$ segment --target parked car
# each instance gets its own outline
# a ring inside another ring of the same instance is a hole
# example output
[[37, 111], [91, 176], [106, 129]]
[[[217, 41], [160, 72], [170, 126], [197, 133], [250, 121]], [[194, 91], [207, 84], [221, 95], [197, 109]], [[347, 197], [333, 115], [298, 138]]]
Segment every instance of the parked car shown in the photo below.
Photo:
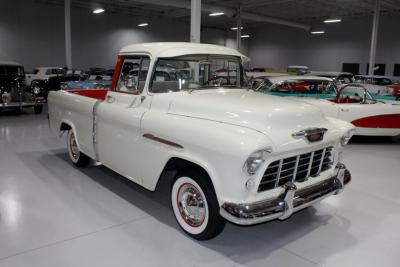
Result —
[[[302, 76], [285, 76], [265, 77], [253, 90], [280, 96], [305, 97], [308, 97], [324, 99], [334, 99], [342, 86], [344, 85], [331, 78], [301, 75]], [[369, 93], [374, 100], [387, 101], [395, 101], [397, 97], [391, 96], [375, 94]]]
[[34, 86], [32, 86], [33, 90], [36, 90], [45, 96], [46, 101], [49, 91], [53, 91], [60, 90], [61, 88], [61, 84], [65, 82], [76, 81], [81, 81], [86, 79], [87, 77], [82, 70], [76, 69], [67, 69], [69, 70], [64, 70], [64, 72], [60, 75], [54, 76], [47, 79], [38, 81]]
[[[68, 132], [68, 153], [71, 160], [76, 166], [86, 166], [91, 158], [99, 162], [148, 189], [154, 191], [160, 179], [164, 179], [163, 173], [169, 171], [176, 174], [171, 186], [171, 205], [178, 224], [191, 237], [201, 240], [213, 238], [223, 230], [226, 220], [241, 225], [252, 225], [276, 219], [286, 219], [296, 212], [333, 194], [338, 194], [351, 179], [350, 173], [340, 161], [342, 150], [352, 136], [354, 126], [341, 120], [325, 117], [318, 108], [279, 97], [262, 94], [247, 89], [242, 63], [246, 58], [236, 50], [220, 46], [190, 43], [150, 43], [132, 45], [123, 48], [119, 55], [113, 83], [109, 91], [93, 90], [65, 91], [49, 92], [49, 119], [51, 128], [56, 132]], [[218, 66], [228, 66], [237, 73], [237, 78], [222, 86], [209, 82]], [[153, 73], [159, 68], [170, 68], [169, 74], [178, 69], [191, 69], [189, 77], [176, 80], [159, 79]], [[130, 75], [133, 63], [150, 67]]]
[[101, 80], [93, 79], [93, 77], [91, 77], [87, 80], [81, 81], [71, 81], [61, 82], [60, 85], [60, 89], [62, 90], [66, 90], [87, 89], [106, 89], [110, 88], [111, 84], [111, 80], [107, 80], [99, 79]]
[[363, 84], [349, 84], [342, 87], [335, 98], [331, 99], [318, 99], [307, 97], [294, 97], [299, 101], [315, 105], [321, 109], [326, 116], [338, 118], [352, 123], [356, 128], [355, 135], [372, 136], [391, 136], [395, 137], [400, 135], [400, 103], [397, 101], [378, 101], [373, 98]]
[[29, 86], [34, 87], [36, 83], [40, 81], [44, 81], [52, 77], [60, 75], [64, 74], [63, 73], [63, 68], [61, 67], [37, 67], [39, 68], [35, 68], [31, 74], [29, 73], [26, 74], [26, 84]]
[[287, 72], [289, 73], [293, 73], [298, 75], [302, 75], [306, 74], [310, 72], [308, 67], [306, 66], [292, 65], [287, 67]]
[[393, 96], [395, 98], [399, 99], [400, 97], [400, 85], [396, 83], [400, 81], [396, 78], [388, 76], [368, 75], [356, 75], [355, 78], [356, 82], [364, 84], [365, 86], [370, 92], [381, 95]]
[[0, 61], [0, 110], [20, 110], [24, 108], [33, 108], [36, 114], [42, 113], [44, 99], [40, 95], [33, 92], [29, 92], [27, 85], [26, 87], [24, 69], [22, 65], [18, 63], [14, 62], [10, 62]]
[[346, 84], [353, 83], [355, 82], [354, 77], [355, 76], [351, 73], [345, 72], [330, 72], [316, 71], [312, 71], [307, 74], [306, 75], [322, 77], [325, 77], [333, 79], [337, 82], [342, 84]]

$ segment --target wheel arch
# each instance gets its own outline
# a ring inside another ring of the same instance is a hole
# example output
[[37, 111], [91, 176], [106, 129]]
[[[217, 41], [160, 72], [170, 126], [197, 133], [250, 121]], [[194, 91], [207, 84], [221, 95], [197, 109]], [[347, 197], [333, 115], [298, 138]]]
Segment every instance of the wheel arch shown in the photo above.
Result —
[[60, 124], [59, 130], [60, 138], [64, 132], [71, 130], [74, 132], [75, 138], [79, 149], [81, 149], [79, 142], [79, 137], [78, 135], [75, 127], [74, 124], [67, 120], [62, 120]]
[[[179, 156], [171, 156], [164, 166], [163, 170], [159, 176], [155, 185], [155, 190], [157, 190], [159, 185], [162, 180], [170, 178], [172, 183], [174, 178], [178, 173], [183, 171], [189, 169], [195, 170], [203, 174], [207, 177], [212, 187], [217, 195], [216, 185], [213, 181], [212, 176], [212, 172], [203, 164], [195, 160], [189, 159]], [[169, 177], [165, 174], [172, 171], [173, 177]]]

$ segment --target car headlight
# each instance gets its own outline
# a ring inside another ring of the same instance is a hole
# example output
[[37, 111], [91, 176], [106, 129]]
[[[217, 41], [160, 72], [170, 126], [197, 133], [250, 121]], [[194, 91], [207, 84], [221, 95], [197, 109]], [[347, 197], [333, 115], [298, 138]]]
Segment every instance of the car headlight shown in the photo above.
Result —
[[244, 172], [249, 173], [247, 174], [251, 175], [255, 174], [262, 164], [267, 158], [269, 154], [270, 154], [272, 150], [268, 148], [266, 149], [264, 149], [253, 152], [247, 159], [243, 167]]
[[350, 140], [354, 133], [354, 130], [351, 130], [347, 132], [342, 136], [341, 140], [341, 144], [342, 146], [346, 146]]
[[33, 93], [36, 95], [40, 94], [41, 92], [41, 88], [37, 86], [36, 85], [33, 89]]

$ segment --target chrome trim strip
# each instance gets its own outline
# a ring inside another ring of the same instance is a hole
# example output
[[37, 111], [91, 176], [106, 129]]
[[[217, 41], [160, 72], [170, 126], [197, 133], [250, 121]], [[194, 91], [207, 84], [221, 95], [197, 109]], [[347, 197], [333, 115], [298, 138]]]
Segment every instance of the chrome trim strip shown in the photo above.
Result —
[[93, 158], [97, 161], [99, 161], [98, 153], [97, 138], [97, 129], [98, 119], [97, 112], [99, 104], [103, 101], [97, 100], [99, 101], [96, 101], [93, 107], [92, 114], [93, 119], [92, 132], [92, 139], [94, 152], [95, 158]]
[[275, 188], [279, 185], [279, 181], [281, 173], [283, 161], [283, 160], [282, 158], [279, 162], [279, 164], [277, 176], [275, 181], [275, 185], [274, 188]]
[[296, 158], [296, 161], [293, 175], [292, 182], [294, 182], [296, 178], [297, 174], [298, 168], [300, 157], [300, 156], [299, 154]]
[[305, 178], [306, 181], [310, 176], [312, 166], [314, 154], [314, 150], [312, 153], [311, 151], [311, 154], [308, 168], [306, 177]]
[[168, 140], [155, 136], [154, 135], [149, 133], [145, 133], [144, 135], [143, 133], [143, 137], [154, 141], [160, 142], [160, 143], [174, 147], [183, 149], [184, 148], [183, 146]]
[[324, 160], [326, 148], [324, 148], [321, 156], [319, 168], [317, 174], [318, 175], [320, 174]]

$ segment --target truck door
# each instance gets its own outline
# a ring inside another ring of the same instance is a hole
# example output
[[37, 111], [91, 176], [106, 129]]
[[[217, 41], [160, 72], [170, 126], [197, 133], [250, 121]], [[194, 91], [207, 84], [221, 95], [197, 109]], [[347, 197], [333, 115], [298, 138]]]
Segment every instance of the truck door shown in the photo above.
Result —
[[108, 167], [136, 182], [141, 184], [140, 167], [141, 152], [138, 143], [141, 138], [140, 122], [143, 115], [149, 109], [151, 101], [150, 97], [142, 95], [147, 76], [150, 60], [149, 56], [142, 55], [125, 57], [123, 60], [115, 91], [109, 91], [104, 102], [100, 103], [97, 109], [96, 143], [98, 154], [98, 160]]

